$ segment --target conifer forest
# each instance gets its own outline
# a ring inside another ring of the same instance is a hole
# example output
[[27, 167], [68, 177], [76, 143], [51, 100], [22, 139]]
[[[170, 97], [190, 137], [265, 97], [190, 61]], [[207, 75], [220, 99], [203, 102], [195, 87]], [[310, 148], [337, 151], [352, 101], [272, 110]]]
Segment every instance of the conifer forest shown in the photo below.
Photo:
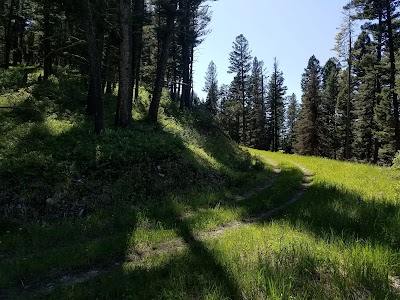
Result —
[[[335, 33], [331, 38], [333, 49], [322, 49], [317, 42], [296, 79], [299, 88], [291, 87], [295, 66], [287, 67], [283, 51], [266, 59], [251, 33], [256, 32], [272, 49], [285, 40], [294, 58], [311, 45], [298, 39], [327, 35], [322, 24], [315, 24], [315, 32], [302, 31], [301, 21], [295, 24], [305, 37], [295, 37], [293, 32], [281, 33], [278, 41], [269, 34], [311, 5], [316, 8], [304, 20], [314, 18], [321, 8], [319, 0], [289, 1], [281, 17], [283, 23], [263, 28], [264, 20], [248, 31], [250, 13], [243, 11], [242, 16], [213, 14], [219, 7], [232, 13], [239, 0], [0, 0], [0, 299], [400, 299], [400, 0], [344, 0], [336, 7], [342, 13], [335, 24], [324, 14]], [[232, 17], [244, 30], [233, 35], [223, 59], [217, 53], [227, 45], [224, 39], [212, 46], [216, 56], [201, 55], [215, 27], [224, 23], [227, 37]], [[252, 10], [283, 6], [278, 1], [247, 0]], [[318, 55], [328, 52], [333, 56], [320, 62]], [[203, 67], [202, 82], [196, 79]]]
[[[344, 19], [336, 37], [336, 56], [323, 63], [311, 55], [301, 80], [302, 95], [288, 95], [278, 60], [274, 58], [273, 68], [266, 77], [264, 63], [252, 56], [248, 40], [240, 34], [233, 43], [232, 53], [226, 53], [230, 63], [228, 72], [236, 75], [231, 83], [218, 86], [217, 67], [212, 61], [205, 78], [206, 105], [232, 139], [245, 146], [274, 151], [282, 150], [286, 152], [378, 164], [389, 164], [400, 147], [399, 103], [398, 98], [399, 18], [398, 1], [361, 1], [352, 1], [343, 8]], [[104, 128], [104, 93], [111, 93], [118, 86], [118, 105], [115, 114], [115, 126], [126, 127], [131, 123], [131, 109], [139, 95], [139, 85], [143, 84], [152, 96], [148, 116], [150, 120], [157, 121], [162, 89], [167, 89], [174, 101], [180, 102], [180, 110], [189, 110], [200, 102], [193, 90], [193, 63], [195, 50], [207, 35], [212, 13], [204, 0], [182, 1], [95, 1], [46, 1], [10, 0], [1, 2], [1, 61], [4, 68], [21, 65], [43, 67], [43, 80], [47, 80], [59, 68], [68, 68], [84, 75], [87, 87], [86, 112], [95, 116], [95, 132], [100, 133]]]

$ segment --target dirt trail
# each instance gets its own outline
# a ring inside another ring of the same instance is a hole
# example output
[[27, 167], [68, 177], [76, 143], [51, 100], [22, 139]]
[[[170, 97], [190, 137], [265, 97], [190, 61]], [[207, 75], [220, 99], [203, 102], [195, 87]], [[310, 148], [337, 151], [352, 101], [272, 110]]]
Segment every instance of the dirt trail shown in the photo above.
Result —
[[255, 223], [269, 218], [293, 204], [297, 202], [301, 198], [308, 188], [311, 183], [313, 179], [313, 173], [299, 164], [294, 163], [303, 173], [304, 175], [301, 187], [292, 194], [287, 201], [280, 205], [267, 211], [261, 212], [249, 218], [242, 220], [223, 225], [215, 230], [209, 232], [205, 232], [198, 235], [198, 239], [202, 240], [209, 237], [214, 237], [219, 236], [225, 233], [229, 229], [233, 229], [238, 228], [244, 226], [248, 224]]
[[246, 193], [240, 196], [236, 197], [235, 201], [239, 202], [250, 198], [257, 194], [273, 185], [277, 179], [279, 174], [281, 173], [281, 169], [280, 169], [278, 164], [272, 160], [271, 159], [265, 158], [266, 161], [273, 167], [273, 171], [275, 174], [270, 177], [264, 184], [259, 187], [249, 191]]
[[[125, 263], [127, 263], [145, 267], [144, 261], [150, 256], [160, 254], [172, 252], [181, 251], [189, 247], [182, 241], [172, 241], [163, 243], [151, 249], [137, 249], [127, 255], [126, 260], [112, 263], [112, 265], [99, 267], [93, 267], [83, 272], [65, 273], [55, 277], [46, 279], [40, 282], [33, 283], [28, 286], [23, 286], [23, 290], [22, 294], [42, 293], [51, 292], [56, 285], [66, 285], [82, 283], [106, 273], [110, 272], [119, 268]], [[192, 235], [195, 240], [201, 242], [206, 239], [221, 236], [228, 230], [242, 227], [254, 223], [266, 220], [299, 200], [307, 190], [309, 185], [312, 181], [313, 173], [302, 166], [293, 162], [304, 174], [302, 186], [291, 195], [286, 202], [274, 208], [267, 211], [261, 212], [246, 219], [226, 224], [214, 230]], [[260, 192], [273, 185], [276, 180], [278, 175], [281, 171], [277, 163], [269, 159], [265, 160], [274, 167], [274, 175], [268, 179], [264, 185], [249, 192], [234, 200], [241, 201], [250, 198]], [[183, 216], [180, 220], [184, 220]]]

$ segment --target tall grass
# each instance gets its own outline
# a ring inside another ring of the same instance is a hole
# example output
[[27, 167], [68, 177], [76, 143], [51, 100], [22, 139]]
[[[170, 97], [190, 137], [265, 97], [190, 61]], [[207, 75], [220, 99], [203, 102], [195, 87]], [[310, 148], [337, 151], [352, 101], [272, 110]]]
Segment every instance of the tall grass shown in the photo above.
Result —
[[[140, 102], [135, 105], [133, 127], [127, 130], [116, 129], [112, 127], [115, 96], [106, 97], [108, 131], [99, 137], [92, 135], [92, 120], [84, 114], [84, 85], [78, 73], [62, 72], [48, 82], [37, 83], [31, 75], [26, 86], [8, 87], [0, 97], [0, 104], [15, 109], [0, 111], [0, 197], [1, 205], [0, 254], [0, 298], [101, 299], [399, 299], [400, 245], [399, 170], [333, 161], [325, 159], [241, 149], [227, 138], [213, 123], [212, 117], [200, 110], [190, 114], [180, 112], [164, 93], [161, 121], [156, 127], [144, 121], [149, 102], [147, 92], [142, 88]], [[313, 175], [313, 180], [299, 201], [267, 219], [247, 224], [243, 220], [285, 203], [300, 189], [303, 176], [301, 168], [307, 168]], [[237, 201], [238, 196], [270, 179], [272, 172], [271, 160], [277, 163], [281, 171], [271, 186], [250, 197]], [[210, 234], [218, 228], [219, 234]]]

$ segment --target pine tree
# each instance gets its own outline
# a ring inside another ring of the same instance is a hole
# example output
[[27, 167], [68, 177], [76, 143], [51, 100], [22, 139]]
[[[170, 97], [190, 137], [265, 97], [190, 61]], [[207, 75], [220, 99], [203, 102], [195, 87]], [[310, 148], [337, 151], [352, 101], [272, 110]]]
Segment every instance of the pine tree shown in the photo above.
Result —
[[[372, 33], [376, 47], [376, 58], [375, 89], [375, 109], [381, 105], [382, 89], [385, 85], [382, 76], [388, 75], [388, 82], [391, 92], [390, 96], [392, 105], [391, 108], [387, 107], [388, 111], [393, 115], [393, 122], [392, 127], [394, 132], [396, 144], [396, 149], [400, 150], [400, 128], [399, 113], [398, 92], [395, 88], [396, 74], [398, 71], [398, 66], [396, 69], [396, 58], [395, 54], [399, 48], [399, 44], [395, 42], [395, 32], [398, 31], [400, 25], [399, 20], [399, 13], [397, 9], [399, 7], [400, 1], [396, 0], [353, 0], [357, 13], [354, 18], [367, 21], [362, 27]], [[378, 133], [374, 141], [374, 150], [373, 161], [377, 162], [380, 148], [386, 145], [390, 148], [391, 140], [382, 139], [382, 135], [378, 138]], [[384, 69], [381, 64], [388, 63], [389, 67]], [[383, 130], [383, 128], [374, 128], [375, 131]], [[389, 62], [384, 62], [387, 58]], [[386, 104], [380, 107], [386, 106]]]
[[379, 130], [375, 133], [378, 139], [382, 146], [379, 150], [379, 163], [386, 165], [390, 164], [396, 152], [395, 133], [393, 129], [394, 119], [392, 112], [391, 90], [388, 86], [382, 89], [382, 97], [379, 105], [375, 109], [375, 121], [378, 125]]
[[207, 93], [206, 104], [207, 109], [214, 115], [217, 113], [217, 109], [219, 94], [217, 76], [217, 70], [216, 66], [213, 61], [211, 61], [208, 67], [208, 69], [205, 78], [205, 86], [202, 90]]
[[240, 115], [242, 110], [240, 99], [241, 96], [239, 92], [240, 86], [240, 82], [236, 76], [230, 85], [231, 86], [222, 86], [220, 91], [221, 99], [221, 115], [220, 117], [223, 129], [229, 134], [232, 139], [238, 143], [240, 143], [241, 137], [240, 133], [241, 129]]
[[83, 19], [86, 36], [86, 42], [89, 55], [90, 73], [88, 97], [88, 107], [94, 106], [92, 107], [95, 118], [95, 133], [100, 134], [104, 129], [104, 106], [101, 73], [101, 56], [102, 50], [97, 41], [99, 34], [98, 30], [96, 30], [96, 20], [94, 17], [94, 11], [96, 7], [88, 0], [80, 4], [82, 9], [82, 19]]
[[367, 162], [373, 162], [374, 150], [374, 132], [377, 127], [374, 120], [374, 109], [376, 105], [377, 96], [376, 93], [377, 88], [376, 87], [377, 82], [376, 77], [376, 65], [377, 63], [371, 39], [366, 31], [362, 31], [357, 40], [354, 47], [354, 71], [356, 75], [355, 85], [356, 95], [355, 93], [354, 110], [355, 119], [354, 126], [354, 147], [353, 151], [354, 155], [358, 161]]
[[322, 86], [323, 90], [321, 97], [321, 102], [318, 109], [319, 110], [318, 125], [319, 152], [321, 156], [332, 158], [336, 158], [337, 137], [335, 112], [339, 93], [339, 80], [340, 64], [336, 58], [330, 58], [323, 68]]
[[282, 132], [284, 127], [284, 97], [287, 89], [284, 85], [284, 81], [283, 74], [278, 68], [278, 63], [275, 57], [274, 62], [273, 71], [269, 81], [268, 87], [267, 106], [269, 112], [267, 121], [268, 131], [268, 142], [272, 151], [278, 151], [281, 145]]
[[155, 81], [153, 89], [152, 100], [150, 104], [149, 113], [149, 117], [153, 122], [157, 122], [158, 118], [158, 112], [161, 98], [162, 90], [164, 86], [165, 82], [165, 73], [167, 66], [169, 55], [170, 47], [174, 33], [176, 17], [177, 17], [177, 8], [178, 0], [164, 1], [166, 0], [160, 0], [160, 6], [162, 9], [165, 19], [165, 24], [159, 30], [163, 32], [162, 36], [160, 33], [160, 49], [157, 62], [157, 67]]
[[[339, 83], [340, 87], [336, 105], [336, 114], [335, 112], [336, 120], [336, 138], [337, 142], [336, 147], [336, 158], [342, 160], [346, 160], [352, 156], [353, 136], [351, 128], [349, 133], [348, 128], [348, 123], [352, 124], [353, 116], [353, 101], [348, 102], [349, 96], [348, 70], [346, 69], [340, 71], [339, 78]], [[353, 90], [350, 90], [350, 94], [353, 94]]]
[[297, 141], [295, 148], [296, 152], [303, 155], [317, 155], [319, 143], [318, 136], [318, 126], [317, 122], [318, 114], [318, 110], [321, 100], [321, 72], [322, 72], [319, 61], [313, 55], [309, 60], [308, 65], [303, 74], [301, 85], [303, 93], [300, 117], [296, 127]]
[[251, 97], [251, 109], [249, 119], [250, 126], [249, 131], [249, 142], [250, 146], [259, 149], [266, 149], [267, 144], [266, 137], [266, 119], [265, 96], [263, 66], [263, 62], [258, 60], [256, 56], [253, 61], [253, 66], [251, 78], [250, 83], [250, 89], [249, 93]]
[[229, 56], [229, 60], [230, 64], [228, 73], [236, 74], [235, 79], [235, 84], [238, 92], [240, 96], [240, 102], [242, 107], [241, 118], [241, 142], [243, 145], [247, 145], [247, 118], [246, 113], [249, 100], [248, 93], [248, 88], [250, 76], [251, 66], [251, 60], [252, 58], [247, 39], [243, 35], [239, 35], [233, 44], [233, 49]]
[[286, 123], [285, 142], [284, 149], [286, 153], [293, 153], [294, 146], [296, 139], [296, 134], [295, 130], [296, 126], [299, 116], [299, 104], [297, 100], [297, 98], [295, 94], [291, 94], [293, 95], [287, 97], [286, 102], [287, 102], [286, 117]]
[[346, 108], [346, 114], [342, 114], [348, 117], [345, 121], [345, 150], [344, 155], [346, 159], [351, 159], [351, 118], [350, 120], [351, 112], [351, 107], [353, 99], [352, 66], [353, 45], [354, 29], [354, 22], [353, 18], [354, 12], [354, 6], [351, 0], [344, 8], [344, 17], [343, 22], [336, 37], [336, 45], [335, 49], [338, 53], [340, 58], [347, 64], [347, 91]]
[[132, 5], [131, 0], [120, 0], [120, 7], [121, 36], [120, 51], [119, 78], [118, 100], [116, 116], [115, 121], [115, 125], [121, 127], [126, 127], [131, 124], [132, 114], [133, 78], [133, 70], [132, 35]]

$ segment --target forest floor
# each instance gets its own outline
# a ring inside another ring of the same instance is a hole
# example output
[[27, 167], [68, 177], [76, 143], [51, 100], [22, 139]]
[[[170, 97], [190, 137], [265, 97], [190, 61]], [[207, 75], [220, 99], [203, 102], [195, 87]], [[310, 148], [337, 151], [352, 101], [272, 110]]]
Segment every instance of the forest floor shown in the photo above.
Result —
[[79, 89], [79, 79], [70, 74], [60, 74], [47, 83], [35, 83], [36, 72], [32, 72], [27, 85], [9, 84], [0, 97], [0, 106], [14, 108], [0, 109], [0, 199], [1, 203], [0, 236], [0, 299], [284, 299], [400, 299], [400, 172], [391, 169], [240, 148], [230, 141], [200, 112], [190, 115], [179, 115], [170, 101], [164, 99], [161, 124], [155, 126], [142, 121], [147, 103], [138, 103], [134, 112], [135, 122], [129, 130], [116, 129], [111, 125], [115, 96], [106, 98], [108, 130], [98, 138], [92, 134], [91, 119], [84, 115], [84, 88]]

